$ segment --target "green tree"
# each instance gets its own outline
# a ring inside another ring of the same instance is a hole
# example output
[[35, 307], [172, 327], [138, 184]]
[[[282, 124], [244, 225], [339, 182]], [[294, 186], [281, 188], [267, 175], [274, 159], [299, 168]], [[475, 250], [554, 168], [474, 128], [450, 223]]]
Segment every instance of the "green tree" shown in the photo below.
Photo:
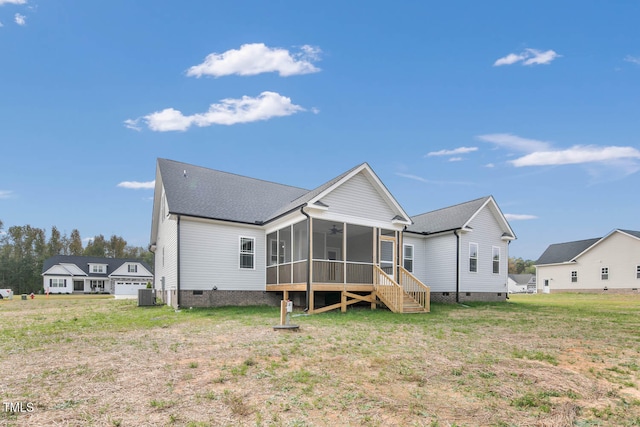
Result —
[[84, 250], [84, 255], [87, 256], [102, 257], [106, 257], [107, 251], [107, 244], [103, 235], [101, 234], [94, 237], [87, 245]]
[[83, 255], [83, 245], [79, 231], [77, 229], [73, 229], [70, 236], [69, 247], [69, 254], [72, 255], [79, 256]]
[[114, 235], [112, 235], [106, 247], [106, 256], [112, 258], [125, 258], [125, 249], [127, 246], [127, 242], [121, 237]]
[[63, 247], [64, 247], [60, 232], [59, 231], [56, 226], [52, 226], [50, 238], [48, 244], [48, 257], [53, 257], [51, 256], [59, 255], [63, 253]]

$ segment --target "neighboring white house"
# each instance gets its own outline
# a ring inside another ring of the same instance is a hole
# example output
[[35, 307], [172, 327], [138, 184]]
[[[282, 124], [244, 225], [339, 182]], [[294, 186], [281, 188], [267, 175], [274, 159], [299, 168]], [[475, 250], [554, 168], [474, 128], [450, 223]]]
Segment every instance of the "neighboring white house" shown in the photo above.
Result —
[[370, 303], [372, 307], [381, 302], [396, 312], [428, 311], [430, 286], [441, 294], [434, 298], [449, 300], [500, 300], [506, 297], [508, 241], [516, 238], [491, 196], [451, 208], [458, 215], [450, 227], [432, 226], [429, 213], [411, 219], [365, 162], [312, 190], [289, 186], [159, 158], [157, 165], [150, 248], [155, 254], [155, 290], [167, 304], [177, 307], [265, 304], [276, 304], [289, 297], [313, 313], [338, 308], [345, 310], [347, 305], [358, 302]]
[[52, 294], [91, 293], [101, 293], [112, 294], [118, 297], [137, 297], [138, 289], [145, 289], [147, 284], [153, 282], [153, 274], [150, 267], [145, 263], [138, 260], [110, 258], [58, 255], [45, 260], [43, 267], [43, 285], [44, 291]]
[[537, 289], [536, 284], [536, 278], [534, 274], [509, 274], [507, 283], [508, 285], [508, 293], [536, 293]]
[[536, 272], [538, 288], [538, 292], [547, 293], [561, 291], [600, 292], [611, 291], [632, 291], [637, 292], [640, 287], [640, 231], [616, 229], [603, 237], [578, 241], [554, 244], [550, 245], [540, 257], [536, 263]]
[[422, 281], [430, 286], [432, 301], [456, 302], [469, 301], [494, 301], [506, 299], [507, 291], [508, 259], [508, 246], [510, 241], [515, 239], [515, 235], [500, 210], [493, 197], [489, 196], [412, 217], [413, 224], [408, 226], [404, 234], [404, 253], [413, 253], [415, 259], [412, 271]]

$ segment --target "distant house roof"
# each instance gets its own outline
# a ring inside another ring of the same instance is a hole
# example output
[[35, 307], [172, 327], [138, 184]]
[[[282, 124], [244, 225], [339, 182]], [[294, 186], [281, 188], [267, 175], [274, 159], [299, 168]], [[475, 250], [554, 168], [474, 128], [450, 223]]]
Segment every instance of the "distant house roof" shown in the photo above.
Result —
[[[378, 180], [368, 164], [362, 163], [312, 190], [295, 187], [201, 167], [166, 159], [158, 159], [158, 169], [165, 191], [169, 212], [173, 214], [252, 224], [262, 224], [294, 210], [310, 202], [318, 206], [327, 207], [321, 201], [315, 200], [341, 181], [353, 174], [366, 169], [373, 180]], [[384, 186], [378, 181], [389, 202], [395, 205], [397, 212], [407, 216], [404, 220], [409, 223], [408, 217]]]
[[463, 229], [483, 206], [491, 203], [496, 213], [501, 219], [502, 224], [504, 231], [504, 236], [514, 240], [515, 236], [508, 223], [500, 211], [492, 196], [487, 196], [477, 199], [425, 213], [411, 217], [413, 224], [407, 227], [408, 232], [427, 234], [431, 234], [454, 230]]
[[580, 255], [611, 235], [617, 232], [622, 232], [637, 238], [640, 239], [640, 232], [638, 231], [616, 229], [605, 236], [600, 238], [594, 238], [583, 240], [562, 243], [552, 244], [546, 249], [536, 262], [535, 265], [557, 264], [570, 262], [574, 260]]
[[535, 275], [531, 274], [510, 274], [507, 276], [519, 285], [535, 284]]
[[[151, 268], [146, 262], [137, 259], [133, 259], [94, 257], [76, 256], [58, 255], [46, 259], [43, 264], [42, 275], [56, 265], [63, 265], [70, 274], [77, 275], [101, 277], [107, 277], [125, 263], [139, 263], [145, 267], [149, 272], [153, 272]], [[89, 264], [100, 264], [107, 265], [107, 270], [103, 273], [98, 273], [90, 272], [89, 268]], [[72, 265], [76, 267], [71, 267]]]

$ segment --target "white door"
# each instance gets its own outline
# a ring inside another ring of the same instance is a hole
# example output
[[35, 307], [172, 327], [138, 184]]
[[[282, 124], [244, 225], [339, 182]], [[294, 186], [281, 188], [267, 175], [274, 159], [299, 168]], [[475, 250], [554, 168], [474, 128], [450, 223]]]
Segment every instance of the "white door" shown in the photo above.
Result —
[[381, 239], [380, 244], [380, 268], [388, 275], [392, 278], [394, 278], [395, 266], [395, 239]]
[[543, 293], [549, 294], [550, 292], [549, 284], [549, 280], [547, 279], [545, 279], [544, 282]]

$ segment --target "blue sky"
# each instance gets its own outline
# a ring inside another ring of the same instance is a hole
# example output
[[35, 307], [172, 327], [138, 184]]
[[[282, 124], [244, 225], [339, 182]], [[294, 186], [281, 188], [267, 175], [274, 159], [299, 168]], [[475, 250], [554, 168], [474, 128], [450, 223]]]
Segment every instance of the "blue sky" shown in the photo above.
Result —
[[414, 215], [492, 194], [519, 238], [511, 244], [510, 255], [535, 259], [552, 243], [603, 236], [615, 228], [639, 229], [640, 198], [635, 197], [640, 167], [640, 1], [497, 2], [243, 1], [214, 2], [122, 1], [96, 2], [23, 0], [0, 0], [0, 217], [5, 227], [28, 224], [49, 230], [54, 225], [67, 234], [77, 227], [83, 237], [119, 235], [135, 246], [149, 244], [155, 162], [160, 157], [311, 189], [366, 160], [409, 214]]

